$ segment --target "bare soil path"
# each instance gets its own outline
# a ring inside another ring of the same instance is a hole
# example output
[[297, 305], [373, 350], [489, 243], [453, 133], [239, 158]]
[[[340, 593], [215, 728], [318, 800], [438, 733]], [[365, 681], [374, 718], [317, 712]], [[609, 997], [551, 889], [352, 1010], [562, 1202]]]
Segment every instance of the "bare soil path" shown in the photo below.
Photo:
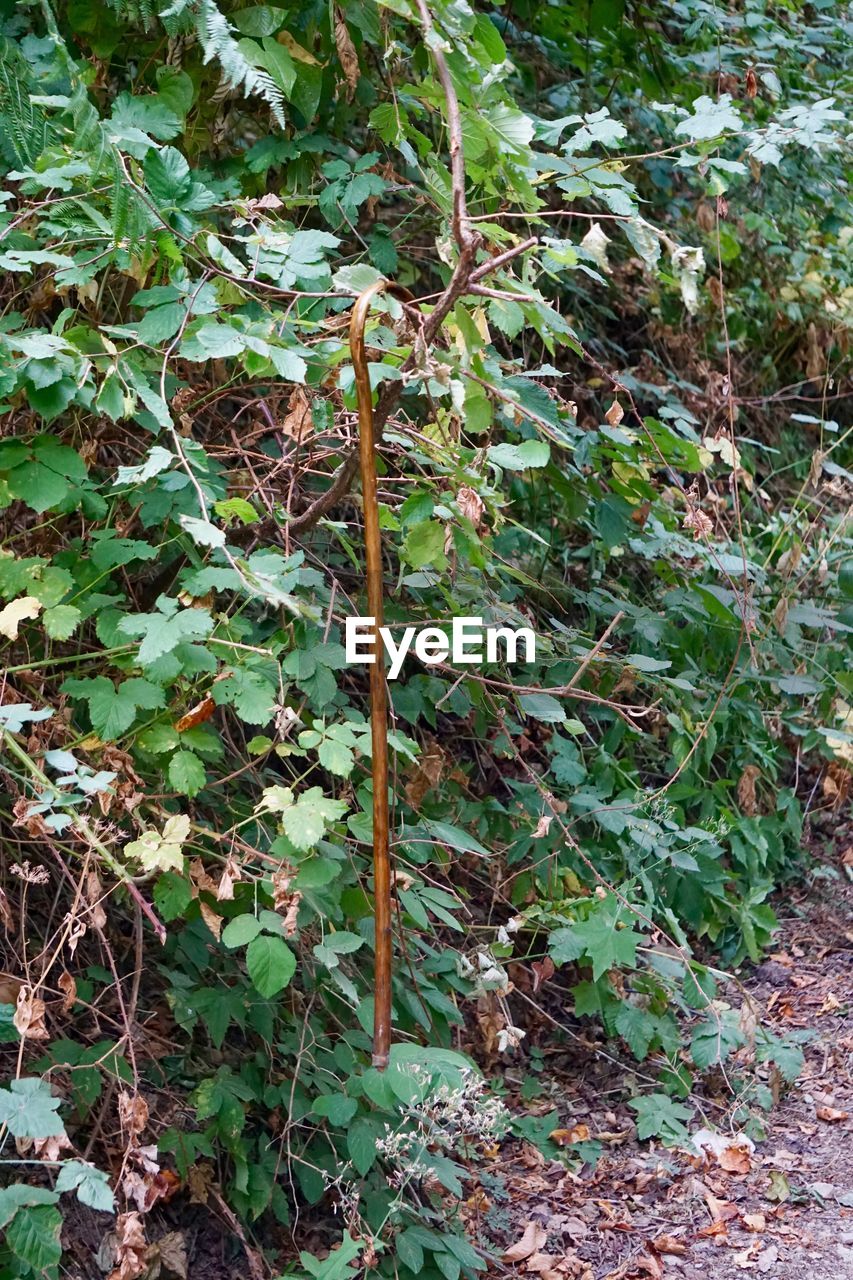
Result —
[[[837, 864], [827, 879], [818, 875], [809, 891], [793, 891], [777, 907], [782, 923], [771, 958], [741, 974], [742, 990], [733, 984], [725, 995], [737, 1007], [748, 993], [762, 1022], [778, 1033], [810, 1030], [803, 1073], [765, 1118], [753, 1150], [729, 1149], [720, 1159], [635, 1140], [632, 1113], [624, 1104], [625, 1075], [593, 1045], [551, 1061], [555, 1075], [542, 1100], [541, 1111], [559, 1107], [561, 1126], [585, 1126], [605, 1147], [597, 1164], [572, 1173], [525, 1142], [506, 1144], [469, 1203], [471, 1235], [501, 1259], [493, 1273], [556, 1280], [735, 1280], [750, 1273], [772, 1280], [853, 1280], [853, 888]], [[708, 1113], [723, 1132], [734, 1107], [721, 1078], [717, 1095], [708, 1093]], [[758, 1081], [779, 1090], [771, 1068], [757, 1068]]]

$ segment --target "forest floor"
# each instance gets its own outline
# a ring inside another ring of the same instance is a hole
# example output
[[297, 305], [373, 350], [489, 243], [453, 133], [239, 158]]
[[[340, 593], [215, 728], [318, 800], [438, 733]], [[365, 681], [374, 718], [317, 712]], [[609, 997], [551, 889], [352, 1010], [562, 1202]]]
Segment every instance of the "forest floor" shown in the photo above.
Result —
[[[716, 1156], [636, 1140], [636, 1114], [626, 1105], [633, 1092], [654, 1090], [654, 1074], [628, 1058], [595, 1024], [565, 1015], [572, 1001], [554, 979], [538, 991], [519, 1062], [494, 1069], [511, 1109], [531, 1128], [531, 1141], [513, 1137], [469, 1162], [463, 1218], [470, 1238], [487, 1261], [487, 1276], [533, 1280], [733, 1280], [752, 1271], [761, 1280], [853, 1280], [853, 889], [842, 854], [814, 867], [809, 885], [792, 886], [774, 902], [781, 923], [771, 954], [756, 966], [746, 966], [720, 995], [778, 1034], [809, 1032], [803, 1071], [768, 1113], [752, 1102], [754, 1145], [731, 1120], [739, 1101], [730, 1089], [733, 1076], [778, 1087], [767, 1066], [750, 1072], [748, 1047], [687, 1101], [694, 1110], [691, 1135], [707, 1126], [733, 1138]], [[193, 1280], [243, 1280], [268, 1274], [255, 1239], [251, 1245], [223, 1205], [203, 1207], [181, 1196], [151, 1216], [150, 1233], [162, 1275]], [[83, 1209], [66, 1238], [69, 1280], [98, 1280], [96, 1260], [104, 1217]], [[341, 1224], [320, 1206], [303, 1218], [298, 1245], [323, 1257]], [[580, 1164], [576, 1148], [548, 1157], [548, 1134], [556, 1129], [567, 1142], [598, 1143], [601, 1155]], [[180, 1243], [181, 1264], [175, 1269], [165, 1259], [172, 1242]], [[279, 1240], [279, 1262], [295, 1252], [293, 1240]]]
[[[717, 1157], [635, 1140], [634, 1115], [624, 1104], [632, 1074], [643, 1085], [641, 1068], [614, 1064], [611, 1044], [575, 1041], [547, 1055], [540, 1099], [522, 1105], [527, 1114], [559, 1112], [559, 1128], [602, 1143], [600, 1160], [573, 1171], [524, 1140], [505, 1143], [492, 1167], [482, 1168], [477, 1193], [468, 1201], [469, 1233], [494, 1256], [493, 1273], [556, 1280], [724, 1280], [751, 1272], [771, 1280], [839, 1280], [853, 1276], [853, 888], [836, 862], [833, 878], [818, 877], [775, 904], [781, 925], [772, 954], [756, 967], [745, 969], [723, 994], [735, 1008], [752, 1001], [759, 1021], [777, 1033], [809, 1031], [804, 1070], [769, 1113], [753, 1108], [764, 1127], [752, 1146], [732, 1140]], [[691, 1133], [710, 1123], [728, 1134], [733, 1102], [722, 1075], [696, 1107]]]

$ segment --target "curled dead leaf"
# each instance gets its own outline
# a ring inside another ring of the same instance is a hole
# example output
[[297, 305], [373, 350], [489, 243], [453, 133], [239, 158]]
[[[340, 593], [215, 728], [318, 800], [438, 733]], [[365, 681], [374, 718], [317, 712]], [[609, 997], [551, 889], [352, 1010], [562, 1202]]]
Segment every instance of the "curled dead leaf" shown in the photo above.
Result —
[[555, 967], [554, 963], [550, 957], [546, 956], [542, 961], [533, 961], [531, 966], [534, 974], [533, 989], [534, 995], [538, 992], [541, 986], [553, 976], [555, 972]]
[[122, 1130], [133, 1138], [137, 1138], [147, 1125], [149, 1117], [149, 1110], [147, 1102], [141, 1094], [132, 1094], [128, 1091], [121, 1090], [118, 1097], [118, 1111], [119, 1119]]
[[70, 1011], [76, 999], [77, 993], [77, 986], [74, 977], [64, 969], [57, 981], [57, 985], [62, 993], [63, 997], [60, 1008], [62, 1013], [66, 1013]]
[[648, 1246], [653, 1250], [661, 1254], [678, 1255], [685, 1255], [688, 1251], [687, 1244], [683, 1240], [671, 1235], [664, 1234], [656, 1237], [652, 1240], [647, 1241]]
[[547, 1231], [540, 1225], [530, 1221], [526, 1226], [522, 1235], [503, 1255], [504, 1260], [510, 1262], [521, 1262], [541, 1251], [547, 1240]]
[[827, 1123], [839, 1123], [849, 1119], [849, 1112], [828, 1106], [818, 1106], [815, 1113], [817, 1118]]
[[205, 902], [202, 899], [199, 903], [200, 916], [217, 941], [219, 941], [223, 925], [223, 918], [219, 915]]
[[346, 100], [351, 103], [360, 78], [360, 69], [357, 53], [346, 23], [344, 15], [340, 9], [335, 8], [335, 45], [347, 87]]
[[145, 1258], [147, 1247], [142, 1219], [139, 1212], [133, 1211], [119, 1215], [111, 1241], [113, 1257], [116, 1265], [106, 1280], [135, 1280], [144, 1274], [147, 1269]]
[[49, 1034], [44, 1024], [45, 1010], [45, 1002], [37, 996], [29, 986], [23, 985], [18, 992], [15, 1013], [13, 1017], [13, 1025], [23, 1039], [36, 1040], [43, 1040], [48, 1038]]
[[462, 515], [471, 521], [475, 529], [479, 529], [485, 509], [485, 504], [476, 492], [468, 486], [461, 486], [457, 493], [457, 504]]
[[757, 766], [752, 764], [745, 767], [738, 783], [737, 792], [738, 803], [743, 813], [747, 816], [755, 816], [758, 811], [756, 788], [756, 782], [761, 776], [761, 771]]
[[313, 433], [313, 421], [311, 409], [311, 403], [303, 387], [296, 386], [290, 396], [288, 402], [288, 412], [281, 424], [281, 429], [284, 434], [300, 444]]
[[233, 857], [229, 855], [224, 868], [216, 892], [217, 900], [234, 900], [234, 885], [242, 879], [242, 874], [240, 866]]
[[549, 1135], [550, 1140], [559, 1146], [565, 1146], [589, 1140], [591, 1135], [588, 1125], [580, 1123], [570, 1128], [559, 1128], [552, 1131]]

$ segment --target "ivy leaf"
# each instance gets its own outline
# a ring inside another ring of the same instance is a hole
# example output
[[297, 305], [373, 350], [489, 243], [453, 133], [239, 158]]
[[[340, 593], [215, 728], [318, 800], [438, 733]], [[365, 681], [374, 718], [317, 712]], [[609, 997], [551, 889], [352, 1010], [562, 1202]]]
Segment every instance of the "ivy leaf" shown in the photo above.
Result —
[[262, 933], [250, 942], [246, 952], [246, 960], [248, 972], [254, 986], [263, 997], [270, 998], [276, 995], [288, 985], [296, 970], [296, 957], [282, 939]]

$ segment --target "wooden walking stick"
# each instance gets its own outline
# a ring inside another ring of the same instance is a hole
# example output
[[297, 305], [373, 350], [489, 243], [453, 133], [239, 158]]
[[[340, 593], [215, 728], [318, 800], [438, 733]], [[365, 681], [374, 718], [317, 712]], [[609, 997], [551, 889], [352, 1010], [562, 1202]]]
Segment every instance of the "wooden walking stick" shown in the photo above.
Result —
[[370, 696], [373, 802], [373, 854], [375, 945], [375, 1001], [372, 1063], [380, 1070], [388, 1066], [391, 1032], [391, 983], [392, 961], [391, 880], [389, 841], [387, 707], [384, 655], [379, 629], [383, 624], [383, 602], [381, 544], [377, 495], [373, 406], [364, 334], [366, 321], [373, 298], [387, 286], [381, 279], [359, 294], [353, 308], [350, 326], [350, 346], [357, 394], [360, 464], [363, 500], [368, 610], [373, 619], [374, 663], [370, 667]]

